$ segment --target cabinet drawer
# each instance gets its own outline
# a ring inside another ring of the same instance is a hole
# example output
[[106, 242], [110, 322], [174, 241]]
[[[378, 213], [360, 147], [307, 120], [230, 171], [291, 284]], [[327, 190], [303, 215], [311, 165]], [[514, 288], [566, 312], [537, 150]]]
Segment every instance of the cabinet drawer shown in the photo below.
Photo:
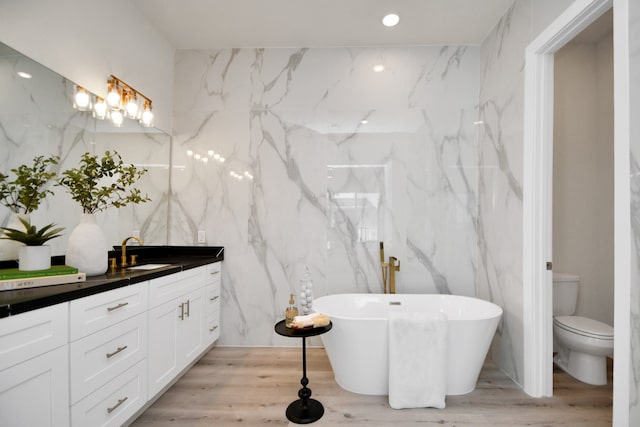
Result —
[[146, 315], [143, 313], [134, 317], [81, 339], [70, 344], [70, 361], [71, 403], [75, 403], [128, 368], [146, 357], [147, 332], [146, 323]]
[[204, 287], [205, 305], [204, 309], [206, 313], [211, 313], [216, 310], [219, 310], [221, 302], [221, 287], [219, 281], [218, 283], [208, 284]]
[[0, 370], [1, 370], [39, 355], [65, 344], [68, 342], [68, 302], [55, 305], [0, 319]]
[[126, 319], [146, 311], [148, 299], [147, 292], [149, 282], [143, 282], [90, 296], [76, 300], [70, 302], [70, 340], [74, 341]]
[[203, 342], [205, 347], [207, 347], [217, 340], [220, 335], [220, 315], [218, 310], [214, 314], [207, 316], [205, 322], [205, 326], [203, 329]]
[[75, 427], [98, 426], [120, 426], [133, 415], [145, 404], [147, 399], [146, 384], [146, 367], [145, 362], [141, 361], [79, 402], [71, 407], [71, 425]]
[[151, 280], [149, 283], [149, 303], [151, 308], [167, 302], [173, 299], [184, 295], [196, 289], [201, 288], [204, 284], [205, 268], [204, 266]]
[[220, 282], [222, 273], [221, 271], [222, 267], [222, 262], [217, 262], [212, 264], [208, 264], [206, 267], [206, 276], [205, 283], [209, 283]]

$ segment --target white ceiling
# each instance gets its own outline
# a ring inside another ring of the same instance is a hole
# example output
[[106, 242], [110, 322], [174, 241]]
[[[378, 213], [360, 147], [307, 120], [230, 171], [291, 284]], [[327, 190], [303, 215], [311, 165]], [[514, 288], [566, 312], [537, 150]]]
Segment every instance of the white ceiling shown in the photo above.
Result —
[[[236, 47], [324, 47], [347, 46], [428, 45], [479, 45], [514, 1], [512, 0], [257, 0], [131, 0], [146, 18], [162, 33], [172, 46], [178, 49], [200, 49]], [[386, 28], [381, 23], [382, 16], [390, 12], [396, 12], [400, 17], [400, 22], [396, 27]]]

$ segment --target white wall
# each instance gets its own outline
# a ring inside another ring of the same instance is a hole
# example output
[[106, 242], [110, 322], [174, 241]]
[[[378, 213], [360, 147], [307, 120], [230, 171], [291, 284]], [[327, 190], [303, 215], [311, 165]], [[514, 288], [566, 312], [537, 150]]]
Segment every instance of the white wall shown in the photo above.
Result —
[[613, 172], [613, 35], [611, 33], [596, 42], [571, 42], [555, 54], [555, 68], [554, 85], [555, 89], [553, 159], [553, 254], [554, 272], [578, 274], [581, 280], [576, 314], [592, 318], [613, 325], [614, 313], [613, 234]]
[[174, 50], [128, 0], [101, 1], [97, 0], [67, 0], [63, 2], [46, 0], [0, 1], [0, 41], [99, 95], [106, 95], [108, 77], [113, 74], [153, 100], [155, 126], [167, 132], [171, 132], [174, 59]]

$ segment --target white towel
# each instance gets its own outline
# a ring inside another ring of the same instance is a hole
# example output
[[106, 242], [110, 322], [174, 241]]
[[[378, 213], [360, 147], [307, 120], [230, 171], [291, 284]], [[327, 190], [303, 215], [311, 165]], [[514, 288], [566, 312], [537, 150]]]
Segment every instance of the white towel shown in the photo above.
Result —
[[447, 371], [447, 319], [443, 313], [432, 314], [413, 312], [391, 312], [388, 317], [389, 347], [389, 405], [395, 409], [428, 407], [445, 408], [446, 379]]

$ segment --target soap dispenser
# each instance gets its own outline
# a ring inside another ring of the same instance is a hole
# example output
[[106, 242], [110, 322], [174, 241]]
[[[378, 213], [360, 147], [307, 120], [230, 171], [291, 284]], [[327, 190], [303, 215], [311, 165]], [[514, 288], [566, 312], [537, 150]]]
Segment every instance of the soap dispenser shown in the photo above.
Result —
[[298, 308], [295, 306], [294, 295], [295, 294], [291, 293], [290, 296], [289, 304], [285, 311], [285, 326], [289, 328], [291, 328], [295, 317], [298, 316]]

